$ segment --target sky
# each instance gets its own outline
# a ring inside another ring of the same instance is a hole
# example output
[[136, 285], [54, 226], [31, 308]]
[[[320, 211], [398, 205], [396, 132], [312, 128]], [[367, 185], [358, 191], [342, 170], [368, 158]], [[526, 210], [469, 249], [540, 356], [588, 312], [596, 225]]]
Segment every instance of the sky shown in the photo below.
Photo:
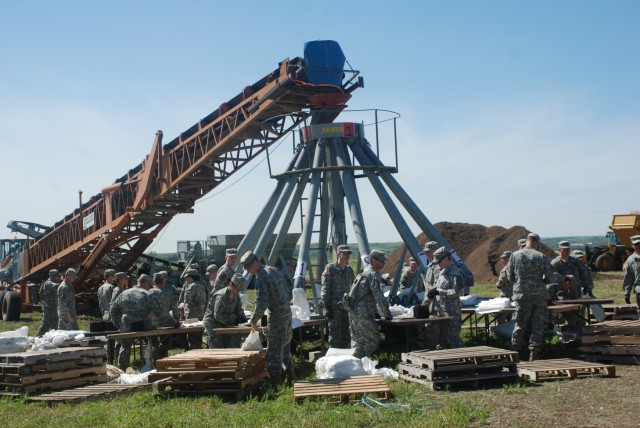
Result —
[[[604, 235], [613, 215], [639, 210], [640, 187], [632, 185], [640, 138], [640, 1], [423, 1], [419, 2], [347, 1], [298, 2], [122, 1], [0, 1], [0, 162], [3, 180], [0, 225], [14, 219], [52, 225], [77, 208], [79, 189], [85, 201], [141, 162], [150, 150], [156, 130], [163, 130], [166, 143], [277, 67], [282, 59], [302, 56], [304, 42], [330, 39], [339, 42], [350, 66], [363, 76], [366, 87], [357, 89], [348, 103], [350, 113], [336, 120], [362, 121], [376, 108], [397, 112], [398, 181], [432, 222], [449, 221], [508, 227], [522, 225], [544, 237]], [[160, 252], [175, 251], [177, 240], [204, 240], [208, 235], [246, 233], [275, 186], [262, 156], [246, 166], [195, 206], [195, 213], [178, 215], [149, 249]], [[389, 242], [401, 240], [366, 181], [357, 182], [370, 242]], [[284, 171], [292, 150], [289, 138], [273, 152], [273, 172]], [[380, 140], [382, 163], [395, 164], [393, 138]], [[7, 228], [0, 237], [13, 236]], [[408, 222], [417, 235], [420, 228]]]

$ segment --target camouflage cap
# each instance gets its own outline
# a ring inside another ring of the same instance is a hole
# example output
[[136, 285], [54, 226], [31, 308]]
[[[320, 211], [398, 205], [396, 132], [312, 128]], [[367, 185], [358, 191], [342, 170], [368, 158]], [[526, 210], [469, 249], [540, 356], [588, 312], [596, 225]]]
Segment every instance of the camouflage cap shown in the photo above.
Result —
[[153, 281], [156, 282], [160, 281], [165, 278], [161, 272], [155, 272], [153, 275]]
[[570, 243], [569, 241], [560, 241], [559, 244], [559, 248], [565, 249], [569, 249], [571, 248]]
[[540, 238], [538, 234], [532, 232], [528, 234], [527, 239], [530, 239], [536, 241], [540, 241]]
[[49, 272], [49, 277], [52, 278], [60, 276], [60, 272], [56, 269], [51, 269]]
[[426, 243], [425, 242], [424, 250], [428, 252], [435, 251], [437, 248], [438, 250], [438, 242], [436, 241], [430, 241]]
[[297, 265], [297, 259], [292, 257], [288, 259], [287, 262], [288, 265], [293, 266]]
[[451, 251], [447, 250], [444, 246], [439, 248], [434, 252], [434, 261], [435, 263], [439, 263], [441, 261], [445, 258], [451, 256]]
[[241, 274], [237, 273], [233, 275], [233, 276], [230, 283], [236, 287], [234, 288], [240, 289], [244, 285], [245, 279]]
[[76, 270], [72, 268], [68, 268], [65, 273], [65, 276], [69, 275], [70, 276], [77, 276], [77, 272]]
[[235, 248], [229, 248], [225, 250], [225, 254], [226, 256], [230, 256], [237, 255], [237, 249]]
[[240, 263], [242, 264], [245, 269], [250, 266], [253, 262], [257, 260], [257, 256], [251, 251], [246, 251], [241, 258]]
[[640, 235], [633, 235], [635, 236], [631, 236], [630, 239], [633, 245], [635, 245], [640, 244]]
[[104, 272], [104, 277], [107, 277], [115, 275], [116, 272], [115, 269], [106, 269]]
[[189, 268], [192, 269], [199, 270], [200, 266], [198, 263], [193, 263], [189, 265]]
[[215, 263], [208, 266], [207, 265], [206, 272], [208, 273], [217, 272], [219, 268], [217, 264], [216, 265]]
[[517, 241], [519, 249], [520, 248], [524, 248], [526, 245], [526, 239], [522, 238], [524, 239], [520, 239]]
[[123, 272], [117, 272], [115, 275], [116, 280], [119, 280], [128, 278], [128, 277], [127, 273]]
[[412, 257], [410, 257], [409, 260], [409, 262], [415, 262], [415, 259]]
[[152, 282], [152, 277], [146, 274], [143, 274], [138, 277], [138, 283]]
[[168, 276], [169, 276], [167, 271], [159, 271], [158, 274], [161, 274], [164, 279], [168, 278]]
[[351, 254], [352, 252], [349, 246], [347, 245], [339, 245], [337, 249], [337, 253], [340, 253]]
[[372, 259], [376, 259], [383, 262], [386, 262], [386, 256], [384, 252], [379, 250], [374, 249], [370, 251], [369, 258]]
[[504, 251], [501, 255], [500, 257], [503, 258], [508, 258], [512, 255], [512, 251]]
[[187, 269], [185, 273], [185, 277], [188, 276], [194, 277], [195, 276], [199, 277], [199, 273], [198, 270], [190, 268], [191, 269]]

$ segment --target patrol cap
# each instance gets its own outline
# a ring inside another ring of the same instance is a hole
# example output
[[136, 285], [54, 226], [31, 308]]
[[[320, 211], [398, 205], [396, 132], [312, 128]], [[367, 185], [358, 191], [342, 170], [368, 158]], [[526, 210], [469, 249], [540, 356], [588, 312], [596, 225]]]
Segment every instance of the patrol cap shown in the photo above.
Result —
[[104, 277], [112, 276], [115, 275], [116, 272], [115, 269], [106, 269], [104, 272]]
[[540, 238], [538, 234], [532, 232], [528, 234], [527, 239], [530, 239], [536, 241], [540, 241]]
[[409, 262], [415, 262], [415, 259], [412, 257], [410, 257], [409, 260]]
[[190, 276], [195, 278], [195, 277], [199, 278], [199, 274], [198, 270], [190, 268], [186, 270], [185, 277]]
[[56, 269], [51, 269], [49, 272], [49, 277], [52, 278], [60, 276], [60, 274], [58, 270]]
[[208, 273], [217, 272], [219, 268], [215, 263], [208, 266], [207, 265], [206, 272]]
[[150, 282], [152, 281], [152, 277], [146, 274], [143, 274], [138, 277], [138, 281], [139, 283]]
[[339, 245], [337, 249], [337, 253], [340, 253], [351, 254], [352, 252], [349, 246], [347, 245]]
[[200, 266], [199, 265], [198, 263], [193, 263], [189, 265], [190, 270], [191, 269], [198, 270]]
[[632, 243], [634, 245], [640, 244], [640, 235], [634, 235], [633, 237], [632, 235], [630, 239]]
[[569, 241], [563, 241], [559, 242], [559, 248], [565, 249], [569, 249], [571, 248], [570, 243]]
[[225, 250], [225, 255], [228, 256], [237, 255], [237, 249], [235, 248], [229, 248]]
[[232, 284], [238, 289], [242, 288], [243, 284], [244, 286], [245, 279], [241, 274], [235, 273], [231, 279], [231, 284]]
[[160, 272], [156, 272], [161, 275], [162, 275], [162, 277], [166, 279], [167, 277], [168, 279], [168, 272], [166, 271], [158, 271]]
[[451, 255], [451, 251], [447, 250], [444, 246], [439, 248], [434, 252], [434, 263], [438, 263], [445, 258]]
[[72, 268], [68, 268], [65, 273], [65, 277], [66, 275], [73, 276], [77, 276], [77, 272], [76, 270]]
[[503, 258], [508, 258], [512, 255], [512, 251], [504, 251], [501, 255], [500, 257]]
[[426, 243], [425, 242], [424, 250], [427, 251], [435, 251], [438, 247], [438, 242], [436, 241], [430, 241]]
[[287, 264], [291, 266], [295, 266], [297, 263], [297, 259], [296, 259], [292, 257], [287, 260]]
[[124, 272], [119, 272], [115, 273], [115, 275], [116, 280], [118, 280], [128, 278], [128, 275]]
[[519, 247], [522, 248], [524, 248], [526, 245], [526, 239], [519, 239], [517, 242]]
[[376, 259], [383, 262], [386, 262], [386, 256], [384, 252], [379, 250], [374, 249], [370, 251], [369, 258], [372, 259]]
[[251, 251], [246, 251], [241, 258], [240, 263], [242, 264], [245, 269], [250, 266], [253, 262], [257, 260], [257, 256]]
[[160, 281], [160, 280], [164, 279], [162, 272], [155, 272], [153, 275], [153, 281], [156, 282]]

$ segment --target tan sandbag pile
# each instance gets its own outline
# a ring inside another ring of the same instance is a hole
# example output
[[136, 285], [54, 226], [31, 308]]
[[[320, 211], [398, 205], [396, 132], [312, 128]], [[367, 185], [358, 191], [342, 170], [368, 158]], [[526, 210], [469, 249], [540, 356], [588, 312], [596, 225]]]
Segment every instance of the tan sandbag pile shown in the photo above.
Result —
[[[526, 238], [529, 232], [524, 226], [514, 226], [508, 229], [500, 226], [492, 226], [488, 227], [477, 224], [442, 222], [434, 225], [435, 227], [464, 261], [467, 266], [473, 273], [476, 281], [485, 282], [493, 282], [497, 279], [497, 275], [502, 267], [500, 256], [504, 251], [517, 251], [517, 241], [522, 238]], [[402, 246], [391, 253], [385, 266], [385, 271], [393, 275], [400, 258]], [[556, 256], [553, 250], [542, 244], [541, 250], [550, 260]], [[422, 248], [428, 240], [426, 234], [422, 233], [416, 237]], [[409, 254], [408, 253], [403, 263], [408, 263]]]

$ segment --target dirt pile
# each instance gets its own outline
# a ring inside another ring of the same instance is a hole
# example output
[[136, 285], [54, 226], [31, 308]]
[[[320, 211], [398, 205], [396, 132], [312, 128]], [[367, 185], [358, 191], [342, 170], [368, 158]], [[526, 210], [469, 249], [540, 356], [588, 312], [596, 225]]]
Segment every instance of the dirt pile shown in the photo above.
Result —
[[[451, 246], [465, 262], [467, 266], [473, 273], [476, 281], [487, 282], [494, 282], [502, 267], [500, 256], [504, 251], [515, 251], [517, 247], [517, 241], [527, 236], [529, 232], [524, 226], [516, 226], [506, 229], [500, 226], [492, 226], [488, 227], [477, 224], [441, 222], [434, 225]], [[391, 254], [385, 267], [385, 272], [394, 273], [402, 252], [402, 246]], [[540, 249], [550, 260], [556, 256], [553, 250], [542, 244]], [[422, 248], [428, 240], [426, 234], [422, 233], [416, 237]], [[408, 253], [403, 262], [407, 263], [410, 256]]]

